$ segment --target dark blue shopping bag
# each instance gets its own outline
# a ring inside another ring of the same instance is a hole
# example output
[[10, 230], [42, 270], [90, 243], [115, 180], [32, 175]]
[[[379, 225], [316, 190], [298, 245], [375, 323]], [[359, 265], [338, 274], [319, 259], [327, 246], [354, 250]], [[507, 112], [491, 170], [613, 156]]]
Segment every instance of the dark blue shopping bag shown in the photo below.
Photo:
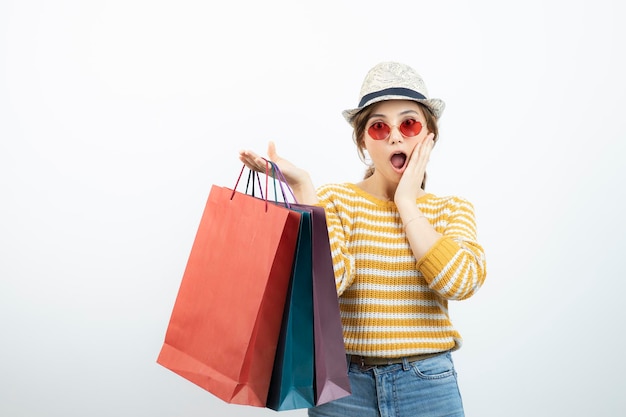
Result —
[[267, 407], [279, 411], [314, 407], [316, 400], [315, 396], [314, 337], [313, 281], [311, 215], [307, 212], [301, 212], [301, 217], [299, 233], [291, 280], [289, 285], [281, 330], [268, 397]]

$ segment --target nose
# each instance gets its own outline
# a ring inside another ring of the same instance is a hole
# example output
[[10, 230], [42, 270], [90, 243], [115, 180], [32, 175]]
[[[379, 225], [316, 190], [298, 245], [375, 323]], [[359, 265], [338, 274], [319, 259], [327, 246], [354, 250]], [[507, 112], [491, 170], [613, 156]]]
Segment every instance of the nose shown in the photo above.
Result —
[[403, 138], [403, 137], [397, 126], [391, 126], [391, 130], [389, 135], [389, 139], [390, 143], [394, 143], [401, 142]]

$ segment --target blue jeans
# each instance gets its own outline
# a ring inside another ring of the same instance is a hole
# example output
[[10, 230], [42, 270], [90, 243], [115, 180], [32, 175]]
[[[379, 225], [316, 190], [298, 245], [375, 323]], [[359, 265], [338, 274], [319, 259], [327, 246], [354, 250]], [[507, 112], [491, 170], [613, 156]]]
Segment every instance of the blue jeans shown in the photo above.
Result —
[[349, 373], [352, 395], [309, 409], [307, 414], [311, 417], [404, 417], [438, 417], [449, 416], [460, 417], [464, 416], [463, 407], [451, 354], [447, 352], [440, 355], [420, 361], [389, 365], [372, 367], [362, 367], [358, 364], [349, 364]]

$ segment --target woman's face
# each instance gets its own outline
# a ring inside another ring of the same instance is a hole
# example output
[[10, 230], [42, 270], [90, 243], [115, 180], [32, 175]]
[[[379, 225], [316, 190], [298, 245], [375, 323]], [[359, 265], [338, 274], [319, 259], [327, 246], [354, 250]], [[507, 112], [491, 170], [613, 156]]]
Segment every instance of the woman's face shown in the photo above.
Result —
[[395, 182], [399, 181], [407, 165], [409, 158], [417, 144], [422, 142], [428, 134], [425, 116], [420, 106], [415, 102], [407, 100], [390, 100], [375, 104], [371, 114], [365, 125], [363, 145], [367, 151], [377, 172], [389, 180]]

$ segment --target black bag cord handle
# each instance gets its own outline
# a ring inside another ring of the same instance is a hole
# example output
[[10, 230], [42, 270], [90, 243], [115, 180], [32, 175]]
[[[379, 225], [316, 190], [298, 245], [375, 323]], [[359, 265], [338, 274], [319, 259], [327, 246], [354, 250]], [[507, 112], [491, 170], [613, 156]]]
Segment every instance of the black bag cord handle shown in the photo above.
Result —
[[[246, 183], [245, 193], [248, 194], [249, 189], [251, 191], [250, 195], [255, 196], [255, 179], [258, 184], [259, 192], [266, 205], [266, 210], [267, 212], [269, 193], [269, 187], [268, 183], [271, 172], [274, 184], [274, 202], [278, 203], [277, 189], [280, 188], [284, 203], [287, 208], [291, 208], [285, 186], [287, 189], [295, 204], [298, 204], [297, 199], [292, 189], [288, 183], [284, 175], [276, 163], [264, 158], [266, 164], [265, 175], [265, 195], [264, 195], [259, 172], [249, 169], [248, 176]], [[235, 191], [240, 181], [246, 167], [245, 163], [240, 172], [231, 196], [231, 201], [235, 194]]]
[[[265, 210], [267, 213], [268, 207], [268, 199], [267, 201], [269, 180], [268, 180], [270, 168], [270, 162], [265, 158], [266, 165], [265, 172], [266, 179], [265, 184], [265, 198], [263, 192], [261, 185], [259, 173], [255, 171], [251, 170], [249, 171], [245, 192], [247, 195], [250, 184], [252, 184], [252, 196], [254, 196], [254, 178], [255, 176], [259, 186], [261, 197], [265, 202]], [[240, 172], [234, 187], [233, 188], [230, 199], [233, 199], [238, 185], [245, 169], [246, 165], [244, 164]]]

